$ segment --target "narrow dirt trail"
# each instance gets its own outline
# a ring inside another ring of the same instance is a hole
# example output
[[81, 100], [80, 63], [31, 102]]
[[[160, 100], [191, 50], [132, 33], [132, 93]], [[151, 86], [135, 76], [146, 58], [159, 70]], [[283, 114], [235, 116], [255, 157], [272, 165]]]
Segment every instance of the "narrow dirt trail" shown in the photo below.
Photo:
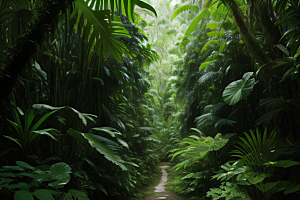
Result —
[[171, 167], [167, 165], [162, 165], [164, 166], [159, 166], [162, 170], [162, 176], [160, 181], [158, 185], [154, 187], [154, 194], [145, 194], [143, 198], [140, 200], [154, 200], [158, 199], [175, 200], [184, 200], [184, 198], [175, 194], [173, 191], [167, 191], [165, 190], [165, 186], [167, 182], [167, 177], [168, 175], [165, 169], [169, 167]]

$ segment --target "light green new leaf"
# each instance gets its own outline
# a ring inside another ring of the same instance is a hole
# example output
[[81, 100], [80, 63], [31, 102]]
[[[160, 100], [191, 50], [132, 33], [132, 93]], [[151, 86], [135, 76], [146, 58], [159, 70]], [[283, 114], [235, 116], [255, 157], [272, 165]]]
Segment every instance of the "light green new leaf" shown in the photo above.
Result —
[[225, 40], [220, 46], [219, 51], [221, 54], [226, 46], [227, 42]]
[[210, 10], [209, 12], [208, 8], [206, 8], [203, 10], [202, 11], [197, 17], [196, 16], [189, 26], [185, 34], [185, 36], [187, 36], [191, 34], [196, 28], [198, 25], [198, 23], [208, 15], [210, 14]]
[[191, 10], [196, 12], [197, 14], [199, 11], [199, 7], [196, 5], [185, 5], [178, 7], [173, 13], [171, 19], [172, 22], [176, 16], [183, 12], [187, 11], [191, 11]]
[[201, 64], [199, 68], [199, 72], [200, 71], [204, 69], [209, 66], [210, 62], [205, 62]]
[[213, 30], [217, 28], [220, 27], [221, 24], [219, 23], [208, 23], [206, 26], [206, 28], [211, 28], [209, 29]]
[[249, 79], [253, 74], [253, 72], [246, 72], [241, 80], [239, 80], [235, 81], [229, 84], [225, 89], [222, 96], [224, 101], [230, 105], [234, 105], [235, 104], [241, 100], [246, 98], [251, 92], [252, 91], [255, 84], [256, 84], [255, 79]]
[[207, 36], [213, 38], [211, 37], [216, 37], [220, 35], [220, 31], [211, 31], [213, 32], [209, 32], [208, 31]]
[[202, 48], [201, 53], [202, 53], [207, 50], [209, 46], [215, 46], [219, 44], [220, 42], [220, 40], [211, 40], [207, 42]]

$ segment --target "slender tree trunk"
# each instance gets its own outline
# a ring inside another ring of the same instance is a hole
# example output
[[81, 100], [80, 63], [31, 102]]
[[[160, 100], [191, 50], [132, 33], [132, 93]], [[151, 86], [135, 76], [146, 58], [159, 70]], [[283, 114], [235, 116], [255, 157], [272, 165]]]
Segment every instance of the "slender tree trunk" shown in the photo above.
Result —
[[249, 30], [245, 22], [244, 23], [243, 15], [241, 10], [238, 6], [234, 0], [230, 0], [230, 2], [229, 6], [233, 13], [233, 17], [235, 25], [237, 28], [242, 38], [246, 44], [249, 50], [260, 66], [267, 64], [271, 61], [271, 60], [266, 53], [259, 45], [258, 43]]
[[31, 57], [33, 56], [37, 49], [37, 46], [41, 44], [45, 37], [51, 30], [51, 25], [56, 25], [60, 12], [64, 13], [69, 6], [75, 1], [73, 0], [44, 0], [37, 17], [34, 22], [29, 26], [25, 35], [20, 37], [14, 44], [13, 48], [14, 50], [10, 59], [6, 63], [5, 69], [1, 75], [0, 82], [0, 99], [1, 101], [9, 95], [16, 81], [19, 74], [26, 66]]
[[276, 25], [274, 24], [276, 19], [274, 19], [275, 17], [273, 13], [273, 9], [268, 6], [267, 2], [263, 2], [259, 5], [258, 10], [258, 12], [257, 12], [260, 23], [264, 33], [266, 36], [267, 39], [272, 49], [275, 43], [276, 45], [279, 41], [281, 37], [281, 35], [279, 31], [278, 26], [274, 26]]

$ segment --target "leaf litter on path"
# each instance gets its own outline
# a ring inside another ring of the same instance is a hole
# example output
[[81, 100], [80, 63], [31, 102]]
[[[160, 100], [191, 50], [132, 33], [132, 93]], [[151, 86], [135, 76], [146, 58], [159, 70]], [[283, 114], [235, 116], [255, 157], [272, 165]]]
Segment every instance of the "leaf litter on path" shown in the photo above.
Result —
[[145, 194], [143, 198], [141, 200], [157, 200], [161, 199], [172, 200], [184, 200], [184, 198], [175, 194], [173, 191], [167, 191], [165, 190], [165, 186], [167, 182], [167, 177], [168, 175], [165, 169], [169, 167], [168, 165], [163, 165], [158, 167], [162, 169], [162, 176], [160, 181], [158, 185], [154, 187], [154, 194]]

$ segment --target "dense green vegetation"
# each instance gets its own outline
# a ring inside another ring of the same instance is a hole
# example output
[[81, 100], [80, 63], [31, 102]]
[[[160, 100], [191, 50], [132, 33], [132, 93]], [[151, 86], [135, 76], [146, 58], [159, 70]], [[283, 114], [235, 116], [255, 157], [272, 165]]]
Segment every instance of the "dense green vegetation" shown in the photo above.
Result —
[[138, 187], [150, 183], [150, 178], [159, 161], [170, 161], [174, 164], [170, 186], [178, 193], [190, 199], [250, 199], [254, 200], [271, 199], [300, 199], [300, 189], [299, 167], [300, 161], [300, 136], [298, 132], [300, 124], [299, 70], [300, 40], [300, 2], [296, 0], [201, 0], [189, 2], [172, 0], [130, 1], [108, 0], [0, 0], [1, 39], [0, 48], [0, 120], [0, 161], [0, 199], [30, 200], [73, 199], [139, 199]]

